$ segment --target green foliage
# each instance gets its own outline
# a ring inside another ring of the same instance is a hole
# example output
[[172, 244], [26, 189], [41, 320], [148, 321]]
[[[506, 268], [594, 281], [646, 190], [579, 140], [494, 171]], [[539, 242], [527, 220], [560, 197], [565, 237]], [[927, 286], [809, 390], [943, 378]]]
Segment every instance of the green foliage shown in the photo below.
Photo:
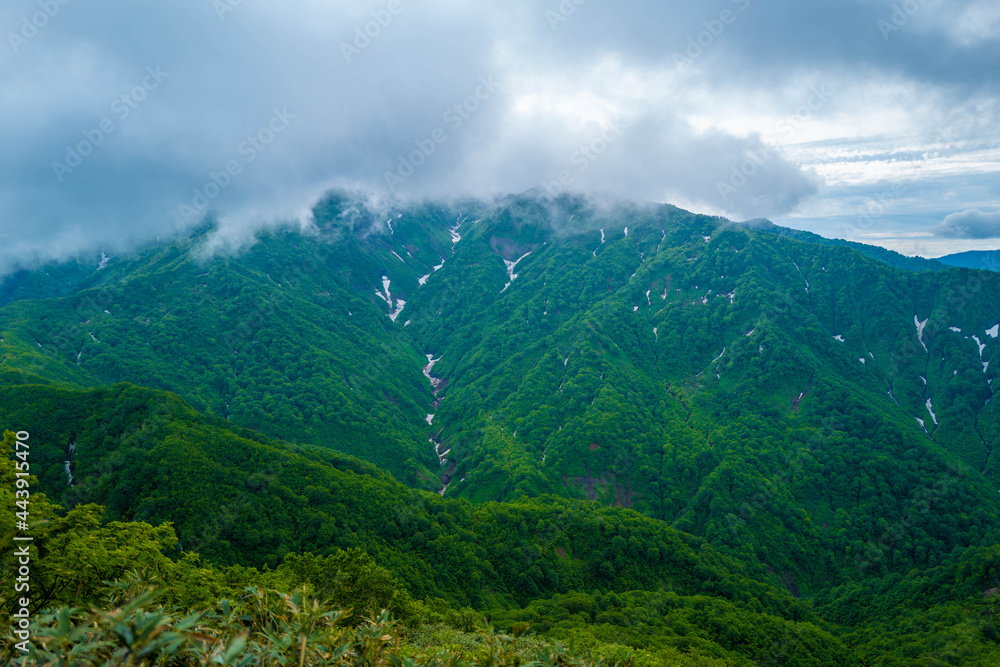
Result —
[[517, 636], [499, 636], [487, 631], [480, 640], [447, 647], [437, 646], [435, 641], [416, 642], [384, 613], [347, 625], [344, 613], [324, 605], [299, 590], [290, 594], [250, 587], [233, 602], [224, 601], [210, 609], [192, 614], [180, 608], [161, 607], [154, 602], [155, 595], [149, 590], [111, 610], [87, 613], [64, 607], [40, 617], [28, 655], [18, 652], [8, 640], [0, 651], [0, 658], [5, 664], [51, 666], [74, 664], [101, 664], [126, 666], [155, 665], [193, 666], [198, 665], [271, 666], [283, 665], [401, 667], [405, 665], [497, 666], [510, 665], [590, 665], [599, 663], [566, 653], [564, 649], [541, 642], [518, 642]]
[[[315, 230], [267, 233], [238, 257], [208, 256], [206, 228], [189, 239], [148, 248], [90, 275], [82, 263], [18, 274], [0, 290], [0, 416], [32, 431], [31, 467], [38, 607], [123, 609], [148, 586], [166, 591], [114, 620], [87, 621], [124, 629], [161, 654], [186, 635], [188, 612], [215, 608], [253, 588], [273, 607], [291, 604], [282, 595], [315, 596], [320, 609], [354, 609], [337, 623], [349, 625], [387, 609], [413, 633], [430, 626], [479, 657], [490, 636], [469, 639], [483, 616], [509, 632], [523, 624], [622, 664], [992, 664], [998, 635], [990, 590], [1000, 586], [995, 545], [1000, 544], [1000, 404], [992, 400], [998, 347], [984, 332], [997, 323], [998, 274], [938, 267], [867, 248], [699, 216], [669, 206], [593, 205], [578, 197], [547, 202], [531, 195], [449, 205], [423, 204], [378, 210], [353, 197], [333, 193], [314, 210]], [[244, 632], [234, 630], [201, 657], [224, 660]], [[111, 634], [93, 634], [94, 655], [128, 649]], [[13, 468], [3, 467], [1, 499], [9, 505]], [[275, 642], [293, 664], [296, 636]], [[422, 373], [427, 353], [436, 360], [433, 385]], [[0, 516], [0, 533], [10, 533], [13, 518]]]
[[309, 553], [301, 555], [288, 554], [271, 577], [275, 588], [283, 590], [292, 590], [307, 584], [312, 594], [323, 603], [336, 608], [351, 610], [356, 617], [378, 613], [388, 609], [393, 616], [405, 622], [414, 620], [416, 613], [407, 593], [389, 571], [377, 565], [369, 555], [357, 549], [341, 550], [324, 558]]

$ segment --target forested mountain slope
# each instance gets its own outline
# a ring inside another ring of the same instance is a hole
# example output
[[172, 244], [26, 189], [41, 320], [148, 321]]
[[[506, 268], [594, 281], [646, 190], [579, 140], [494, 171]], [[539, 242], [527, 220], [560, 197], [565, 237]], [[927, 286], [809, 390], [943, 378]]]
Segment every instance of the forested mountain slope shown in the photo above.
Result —
[[993, 271], [1000, 271], [1000, 250], [991, 250], [987, 251], [971, 251], [949, 255], [938, 258], [938, 261], [946, 265], [951, 266]]
[[[944, 258], [934, 259], [928, 259], [918, 256], [910, 257], [878, 246], [874, 246], [842, 239], [829, 239], [814, 233], [779, 226], [766, 219], [754, 219], [741, 224], [751, 228], [815, 244], [849, 247], [868, 257], [895, 268], [916, 272], [929, 271], [943, 271], [956, 264], [944, 262]], [[984, 267], [967, 267], [971, 268], [986, 268]]]
[[[480, 607], [525, 607], [574, 590], [659, 591], [724, 598], [750, 612], [855, 627], [851, 650], [876, 651], [885, 637], [909, 633], [918, 656], [933, 632], [906, 626], [905, 596], [932, 581], [949, 583], [920, 613], [965, 614], [962, 600], [990, 586], [1000, 534], [1000, 406], [991, 399], [999, 361], [1000, 273], [962, 269], [908, 271], [842, 246], [661, 206], [517, 195], [496, 200], [385, 206], [336, 192], [318, 204], [308, 230], [270, 232], [237, 249], [217, 249], [214, 228], [104, 262], [88, 275], [79, 263], [7, 279], [0, 316], [0, 407], [6, 423], [30, 424], [46, 442], [33, 469], [47, 493], [66, 506], [98, 501], [116, 519], [175, 523], [180, 543], [221, 564], [276, 565], [287, 554], [359, 546], [387, 564], [412, 593]], [[876, 596], [892, 600], [882, 617], [860, 617], [851, 609]]]

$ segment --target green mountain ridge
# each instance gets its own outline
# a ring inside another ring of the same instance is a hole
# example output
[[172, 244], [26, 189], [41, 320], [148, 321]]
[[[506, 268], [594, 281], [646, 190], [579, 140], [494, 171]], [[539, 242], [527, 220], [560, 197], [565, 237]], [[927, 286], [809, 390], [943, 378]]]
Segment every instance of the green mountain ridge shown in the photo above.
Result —
[[[815, 244], [849, 247], [868, 257], [898, 269], [915, 272], [926, 271], [945, 271], [951, 266], [965, 266], [944, 261], [944, 258], [928, 259], [918, 256], [908, 256], [877, 246], [839, 239], [829, 239], [810, 232], [783, 227], [774, 224], [767, 220], [760, 219], [748, 221], [743, 224], [752, 228]], [[977, 266], [966, 266], [966, 268], [988, 268]]]
[[[772, 639], [726, 642], [704, 614], [769, 614], [784, 620], [749, 623], [787, 633], [784, 623], [810, 623], [810, 639], [842, 656], [828, 664], [896, 664], [952, 650], [940, 619], [959, 619], [985, 661], [994, 644], [968, 603], [998, 578], [1000, 414], [991, 392], [997, 369], [1000, 273], [953, 268], [759, 224], [741, 225], [671, 207], [522, 196], [377, 208], [346, 194], [334, 192], [317, 205], [310, 229], [269, 231], [237, 255], [205, 255], [213, 229], [112, 261], [89, 277], [67, 266], [59, 290], [38, 276], [21, 275], [2, 292], [12, 301], [0, 309], [0, 412], [7, 423], [28, 424], [45, 442], [32, 465], [46, 494], [67, 507], [97, 501], [115, 521], [173, 522], [181, 544], [217, 563], [275, 567], [289, 554], [361, 547], [392, 572], [413, 596], [492, 610], [498, 623], [529, 621], [546, 632], [612, 638], [660, 636], [663, 613], [637, 633], [597, 591], [630, 592], [629, 606], [676, 588], [690, 631], [670, 631], [670, 646], [700, 646], [730, 660], [753, 660]], [[891, 636], [908, 638], [895, 661], [875, 661]], [[579, 604], [592, 610], [584, 621], [560, 609]]]
[[943, 256], [938, 258], [937, 261], [949, 266], [976, 269], [995, 271], [1000, 271], [1000, 255], [997, 250], [991, 250], [989, 251], [971, 251]]

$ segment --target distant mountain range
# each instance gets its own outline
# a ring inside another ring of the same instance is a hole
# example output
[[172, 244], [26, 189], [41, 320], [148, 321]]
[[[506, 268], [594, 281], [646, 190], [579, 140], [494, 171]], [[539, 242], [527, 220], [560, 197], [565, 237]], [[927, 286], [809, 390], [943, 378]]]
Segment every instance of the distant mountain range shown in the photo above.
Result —
[[981, 269], [993, 271], [1000, 271], [1000, 250], [992, 250], [990, 251], [971, 251], [949, 255], [943, 257], [937, 258], [937, 261], [953, 267], [961, 267], [975, 269]]

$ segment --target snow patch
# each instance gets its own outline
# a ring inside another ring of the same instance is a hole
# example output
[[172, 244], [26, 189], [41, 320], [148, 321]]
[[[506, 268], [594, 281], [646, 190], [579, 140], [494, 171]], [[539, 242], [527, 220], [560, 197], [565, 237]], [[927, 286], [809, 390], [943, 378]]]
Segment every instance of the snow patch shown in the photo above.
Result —
[[[458, 219], [455, 227], [449, 229], [449, 233], [453, 244], [452, 252], [454, 252], [454, 247], [457, 243], [461, 241], [462, 237], [458, 232], [464, 220]], [[459, 214], [459, 219], [461, 216]]]
[[627, 239], [628, 236], [628, 226], [624, 227], [624, 235]]
[[394, 251], [391, 251], [391, 255], [392, 254], [398, 259], [405, 264], [405, 260]]
[[396, 303], [396, 307], [394, 311], [388, 315], [390, 318], [394, 323], [406, 305], [406, 301], [397, 298]]
[[755, 327], [753, 330], [752, 330], [746, 334], [746, 337], [750, 337], [751, 336], [755, 333], [756, 329]]
[[432, 354], [427, 354], [426, 356], [428, 363], [423, 369], [423, 373], [428, 379], [435, 390], [440, 386], [443, 381], [442, 379], [434, 377], [431, 374], [433, 368], [440, 360], [440, 358], [434, 360]]
[[922, 339], [922, 335], [929, 318], [924, 320], [923, 322], [919, 321], [918, 316], [914, 314], [914, 322], [917, 330], [918, 336], [919, 341], [926, 351], [928, 350]]
[[949, 327], [949, 328], [952, 332], [961, 333], [962, 331], [962, 329], [957, 327]]
[[990, 337], [996, 339], [1000, 333], [1000, 324], [995, 325], [990, 329], [986, 330], [986, 334]]
[[658, 327], [654, 327], [653, 330], [654, 336], [656, 341], [658, 341]]
[[723, 351], [721, 352], [719, 356], [714, 359], [713, 358], [713, 363], [717, 361], [723, 357], [725, 353], [727, 348], [724, 347]]
[[839, 341], [841, 342], [845, 342], [845, 340], [842, 335], [838, 335], [833, 337], [834, 339]]
[[919, 418], [915, 418], [916, 420], [922, 428], [926, 431], [925, 421], [924, 420]]
[[503, 260], [508, 272], [509, 281], [505, 286], [501, 293], [507, 289], [519, 275], [514, 272], [515, 267], [524, 259], [532, 253], [529, 252], [512, 262], [505, 259]]
[[423, 286], [427, 281], [432, 274], [428, 274], [428, 275], [422, 277], [418, 279], [418, 282], [419, 286]]
[[382, 281], [384, 294], [376, 289], [376, 296], [385, 301], [392, 311], [389, 316], [394, 323], [405, 307], [406, 301], [397, 298], [394, 308], [392, 297], [390, 291], [391, 280], [387, 276], [382, 276]]
[[862, 357], [863, 358], [859, 358], [859, 361], [864, 365], [866, 365], [866, 359]]
[[985, 344], [981, 343], [980, 339], [976, 336], [970, 337], [975, 341], [978, 347], [979, 351], [979, 356], [981, 360], [982, 358], [983, 352], [985, 348]]
[[712, 237], [710, 236], [703, 236], [705, 243], [709, 243], [710, 242]]
[[927, 399], [926, 403], [926, 407], [935, 425], [937, 425], [938, 421], [935, 414], [933, 410], [932, 399]]
[[[600, 246], [604, 244], [605, 240], [605, 231], [602, 227], [600, 230], [601, 236], [601, 241], [598, 247], [599, 250]], [[596, 248], [594, 252], [593, 250], [593, 256], [597, 257], [596, 256]]]
[[380, 291], [376, 290], [376, 295], [391, 306], [391, 297], [389, 289], [391, 284], [391, 280], [389, 280], [387, 276], [382, 276], [382, 283], [385, 294], [383, 295]]
[[432, 425], [435, 414], [427, 414], [426, 419], [425, 417], [426, 422], [430, 425]]

